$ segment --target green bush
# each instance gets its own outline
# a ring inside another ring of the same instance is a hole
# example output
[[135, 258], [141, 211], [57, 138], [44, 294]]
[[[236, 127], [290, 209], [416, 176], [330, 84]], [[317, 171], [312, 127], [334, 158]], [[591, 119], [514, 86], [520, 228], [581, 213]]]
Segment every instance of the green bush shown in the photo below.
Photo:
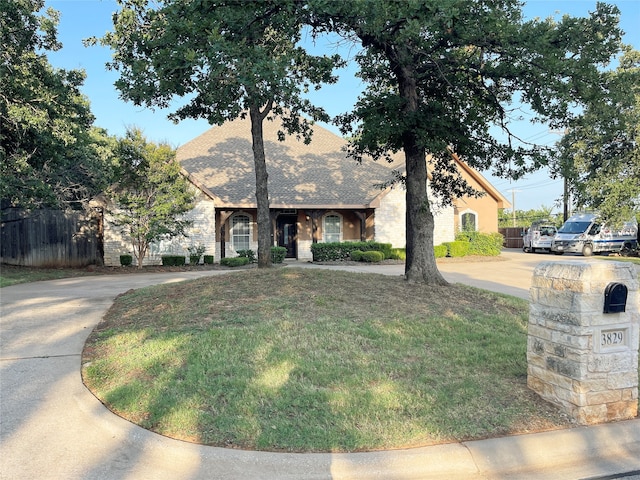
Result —
[[394, 248], [391, 250], [391, 254], [388, 258], [390, 259], [397, 260], [406, 260], [406, 249], [404, 248]]
[[363, 252], [360, 250], [353, 250], [350, 255], [352, 260], [357, 262], [362, 261]]
[[372, 250], [370, 251], [366, 251], [362, 253], [362, 261], [372, 263], [376, 263], [380, 262], [385, 259], [385, 256], [383, 252], [379, 251]]
[[185, 264], [185, 256], [181, 255], [165, 255], [161, 257], [163, 266], [184, 266]]
[[271, 259], [272, 263], [277, 264], [283, 263], [284, 260], [286, 256], [287, 249], [285, 247], [273, 246], [275, 247], [271, 247]]
[[447, 245], [444, 244], [440, 245], [434, 246], [434, 250], [435, 258], [441, 258], [446, 257], [448, 252]]
[[447, 246], [447, 253], [449, 257], [462, 257], [466, 256], [469, 252], [470, 247], [470, 243], [466, 241], [455, 241], [451, 242], [447, 242], [443, 244]]
[[212, 255], [204, 255], [203, 259], [205, 264], [213, 264], [214, 262], [214, 256]]
[[132, 263], [133, 259], [132, 255], [127, 255], [129, 254], [125, 255], [120, 255], [120, 265], [123, 266], [130, 266]]
[[314, 261], [342, 261], [351, 259], [351, 252], [355, 250], [359, 250], [364, 252], [369, 251], [378, 251], [382, 252], [385, 258], [391, 258], [393, 254], [393, 249], [392, 244], [369, 241], [371, 242], [344, 242], [318, 243], [312, 244], [311, 249]]
[[234, 267], [243, 266], [249, 264], [250, 262], [248, 257], [225, 257], [220, 260], [220, 264], [223, 266]]
[[192, 266], [193, 265], [199, 264], [200, 256], [201, 255], [190, 255], [189, 258], [189, 262]]
[[237, 253], [239, 257], [245, 257], [249, 259], [249, 263], [254, 263], [256, 262], [256, 258], [255, 253], [253, 250], [249, 249], [245, 250], [238, 250]]
[[468, 255], [492, 256], [497, 256], [501, 253], [503, 242], [503, 236], [498, 233], [484, 233], [473, 231], [465, 231], [457, 234], [456, 236], [456, 240], [469, 242], [470, 245]]

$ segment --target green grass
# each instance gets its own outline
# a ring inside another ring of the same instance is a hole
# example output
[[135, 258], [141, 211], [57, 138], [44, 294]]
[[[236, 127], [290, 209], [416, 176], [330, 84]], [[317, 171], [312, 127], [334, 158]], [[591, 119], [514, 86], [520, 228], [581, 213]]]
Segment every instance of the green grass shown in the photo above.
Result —
[[378, 275], [288, 268], [246, 271], [183, 283], [142, 289], [120, 296], [88, 341], [83, 356], [83, 378], [88, 387], [112, 410], [136, 423], [167, 436], [212, 445], [276, 451], [357, 451], [407, 447], [564, 427], [569, 420], [526, 388], [526, 343], [527, 301], [457, 285], [439, 288], [409, 284], [398, 278]]
[[640, 258], [638, 257], [633, 257], [611, 256], [602, 256], [598, 258], [608, 260], [617, 261], [628, 262], [633, 263], [637, 265], [640, 265]]
[[18, 266], [2, 264], [0, 267], [0, 287], [4, 287], [24, 283], [75, 277], [102, 275], [123, 274], [131, 274], [187, 271], [220, 268], [216, 265], [189, 265], [176, 267], [154, 266], [145, 266], [142, 270], [132, 266], [124, 267], [120, 266], [116, 267], [99, 267], [94, 265], [76, 268], [64, 267], [55, 268]]
[[57, 269], [51, 268], [36, 268], [2, 265], [0, 269], [0, 287], [4, 287], [24, 283], [46, 280], [51, 280], [76, 276], [82, 271], [78, 269], [64, 268]]

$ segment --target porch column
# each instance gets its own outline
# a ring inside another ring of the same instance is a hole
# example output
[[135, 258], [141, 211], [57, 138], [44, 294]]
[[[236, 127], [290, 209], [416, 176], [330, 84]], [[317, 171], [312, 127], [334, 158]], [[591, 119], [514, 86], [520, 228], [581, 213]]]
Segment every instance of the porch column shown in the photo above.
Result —
[[277, 246], [276, 232], [277, 220], [278, 215], [280, 214], [280, 210], [278, 210], [270, 209], [271, 234], [271, 245], [273, 246]]
[[225, 258], [226, 254], [226, 223], [229, 218], [233, 213], [233, 211], [219, 211], [220, 231], [220, 258]]
[[367, 241], [366, 234], [366, 217], [367, 219], [366, 211], [354, 211], [355, 215], [359, 218], [360, 222], [360, 240], [363, 242]]
[[318, 243], [318, 237], [317, 233], [318, 229], [318, 221], [322, 216], [325, 210], [309, 210], [308, 213], [311, 219], [312, 223], [311, 227], [312, 229], [312, 243]]

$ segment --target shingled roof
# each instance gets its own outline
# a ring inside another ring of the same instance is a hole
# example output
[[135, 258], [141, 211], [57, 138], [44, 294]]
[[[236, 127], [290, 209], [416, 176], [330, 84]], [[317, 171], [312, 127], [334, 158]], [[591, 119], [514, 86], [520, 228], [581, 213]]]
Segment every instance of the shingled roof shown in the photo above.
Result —
[[[360, 164], [348, 157], [343, 149], [346, 140], [315, 124], [311, 143], [307, 145], [301, 140], [288, 135], [282, 143], [277, 136], [280, 123], [276, 121], [264, 121], [265, 154], [269, 181], [270, 208], [373, 208], [385, 193], [379, 186], [392, 178], [392, 167], [385, 162], [370, 161]], [[235, 120], [212, 128], [177, 149], [177, 159], [194, 183], [215, 199], [218, 207], [237, 208], [255, 208], [255, 179], [250, 122], [249, 118]]]

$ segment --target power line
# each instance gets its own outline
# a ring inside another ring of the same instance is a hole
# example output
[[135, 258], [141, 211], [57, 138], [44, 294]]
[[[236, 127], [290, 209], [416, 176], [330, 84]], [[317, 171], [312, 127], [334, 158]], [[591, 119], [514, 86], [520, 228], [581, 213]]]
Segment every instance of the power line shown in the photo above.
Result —
[[556, 180], [546, 181], [542, 181], [527, 185], [519, 185], [518, 187], [524, 190], [527, 190], [537, 188], [541, 186], [550, 186], [558, 183], [562, 181], [563, 180], [560, 179]]

